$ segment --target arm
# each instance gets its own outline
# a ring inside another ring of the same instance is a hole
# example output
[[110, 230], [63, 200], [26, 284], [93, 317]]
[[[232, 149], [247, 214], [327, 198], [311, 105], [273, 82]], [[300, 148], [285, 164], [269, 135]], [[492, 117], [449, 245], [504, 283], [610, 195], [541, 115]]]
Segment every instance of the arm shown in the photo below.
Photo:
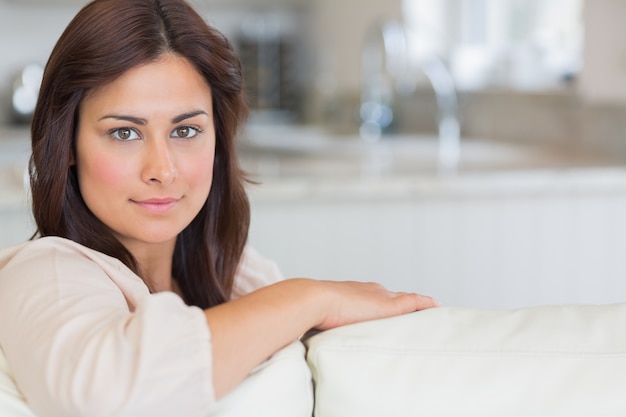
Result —
[[118, 261], [63, 239], [50, 237], [36, 240], [14, 250], [0, 253], [0, 317], [10, 319], [0, 319], [0, 342], [17, 385], [35, 414], [42, 417], [101, 416], [204, 416], [215, 401], [211, 380], [212, 370], [211, 341], [203, 310], [187, 306], [173, 293], [150, 294], [144, 283]]
[[374, 283], [319, 281], [307, 279], [290, 279], [266, 287], [240, 298], [205, 311], [206, 318], [212, 334], [213, 354], [213, 379], [216, 397], [220, 398], [242, 381], [254, 367], [310, 329], [315, 328], [322, 330], [357, 322], [389, 317], [436, 306], [436, 302], [431, 298], [409, 293], [393, 293]]

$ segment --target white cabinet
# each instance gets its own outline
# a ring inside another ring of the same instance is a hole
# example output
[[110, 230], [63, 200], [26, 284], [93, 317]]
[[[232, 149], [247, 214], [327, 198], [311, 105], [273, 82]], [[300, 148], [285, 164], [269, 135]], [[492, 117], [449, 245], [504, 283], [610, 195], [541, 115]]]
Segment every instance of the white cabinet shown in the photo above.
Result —
[[273, 184], [265, 184], [252, 193], [252, 221], [250, 241], [263, 255], [276, 260], [286, 276], [306, 276], [320, 279], [377, 281], [395, 290], [416, 291], [434, 296], [448, 306], [507, 308], [560, 303], [608, 303], [626, 301], [626, 258], [623, 254], [626, 241], [626, 172], [617, 173], [615, 182], [610, 171], [605, 180], [583, 186], [589, 177], [582, 171], [579, 178], [552, 178], [546, 173], [545, 183], [533, 189], [512, 185], [508, 193], [457, 192], [446, 195], [425, 191], [420, 195], [385, 200], [340, 196], [326, 199], [302, 196], [296, 199], [263, 196], [262, 187], [271, 189]]

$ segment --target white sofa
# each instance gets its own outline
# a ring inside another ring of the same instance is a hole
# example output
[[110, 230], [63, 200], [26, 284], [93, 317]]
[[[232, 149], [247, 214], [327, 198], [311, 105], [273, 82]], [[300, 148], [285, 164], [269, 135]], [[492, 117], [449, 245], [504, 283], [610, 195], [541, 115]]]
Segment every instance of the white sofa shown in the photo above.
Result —
[[[247, 380], [220, 402], [209, 416], [308, 417], [429, 416], [488, 416], [577, 417], [626, 416], [626, 304], [597, 306], [551, 306], [513, 310], [487, 310], [439, 308], [388, 319], [357, 324], [319, 333], [288, 346], [254, 371]], [[0, 354], [0, 417], [34, 417], [14, 386], [6, 363]]]

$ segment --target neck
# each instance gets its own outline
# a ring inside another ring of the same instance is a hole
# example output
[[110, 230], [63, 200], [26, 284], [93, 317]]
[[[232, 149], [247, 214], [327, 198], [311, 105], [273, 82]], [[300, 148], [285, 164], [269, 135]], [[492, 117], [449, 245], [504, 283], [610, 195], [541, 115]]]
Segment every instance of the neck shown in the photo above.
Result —
[[136, 259], [140, 269], [141, 277], [152, 293], [164, 291], [178, 291], [172, 278], [172, 268], [175, 240], [174, 241], [161, 244], [149, 244], [133, 245], [133, 247], [127, 246], [127, 248]]

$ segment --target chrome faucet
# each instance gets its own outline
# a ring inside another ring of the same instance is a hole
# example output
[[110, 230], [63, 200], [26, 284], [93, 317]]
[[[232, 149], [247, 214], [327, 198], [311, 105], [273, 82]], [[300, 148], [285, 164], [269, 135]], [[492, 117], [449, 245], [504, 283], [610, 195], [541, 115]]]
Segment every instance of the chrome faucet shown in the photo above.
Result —
[[361, 122], [359, 130], [362, 139], [368, 141], [376, 141], [380, 139], [384, 131], [393, 121], [393, 103], [394, 93], [400, 91], [405, 94], [413, 92], [416, 84], [411, 78], [416, 79], [415, 70], [421, 70], [432, 86], [436, 97], [438, 109], [438, 147], [437, 166], [440, 174], [450, 174], [457, 171], [460, 155], [460, 125], [458, 115], [458, 104], [456, 90], [452, 75], [442, 59], [432, 54], [413, 62], [409, 57], [408, 52], [406, 31], [401, 24], [394, 22], [386, 22], [374, 24], [366, 34], [362, 49], [361, 60], [361, 99], [359, 112]]

